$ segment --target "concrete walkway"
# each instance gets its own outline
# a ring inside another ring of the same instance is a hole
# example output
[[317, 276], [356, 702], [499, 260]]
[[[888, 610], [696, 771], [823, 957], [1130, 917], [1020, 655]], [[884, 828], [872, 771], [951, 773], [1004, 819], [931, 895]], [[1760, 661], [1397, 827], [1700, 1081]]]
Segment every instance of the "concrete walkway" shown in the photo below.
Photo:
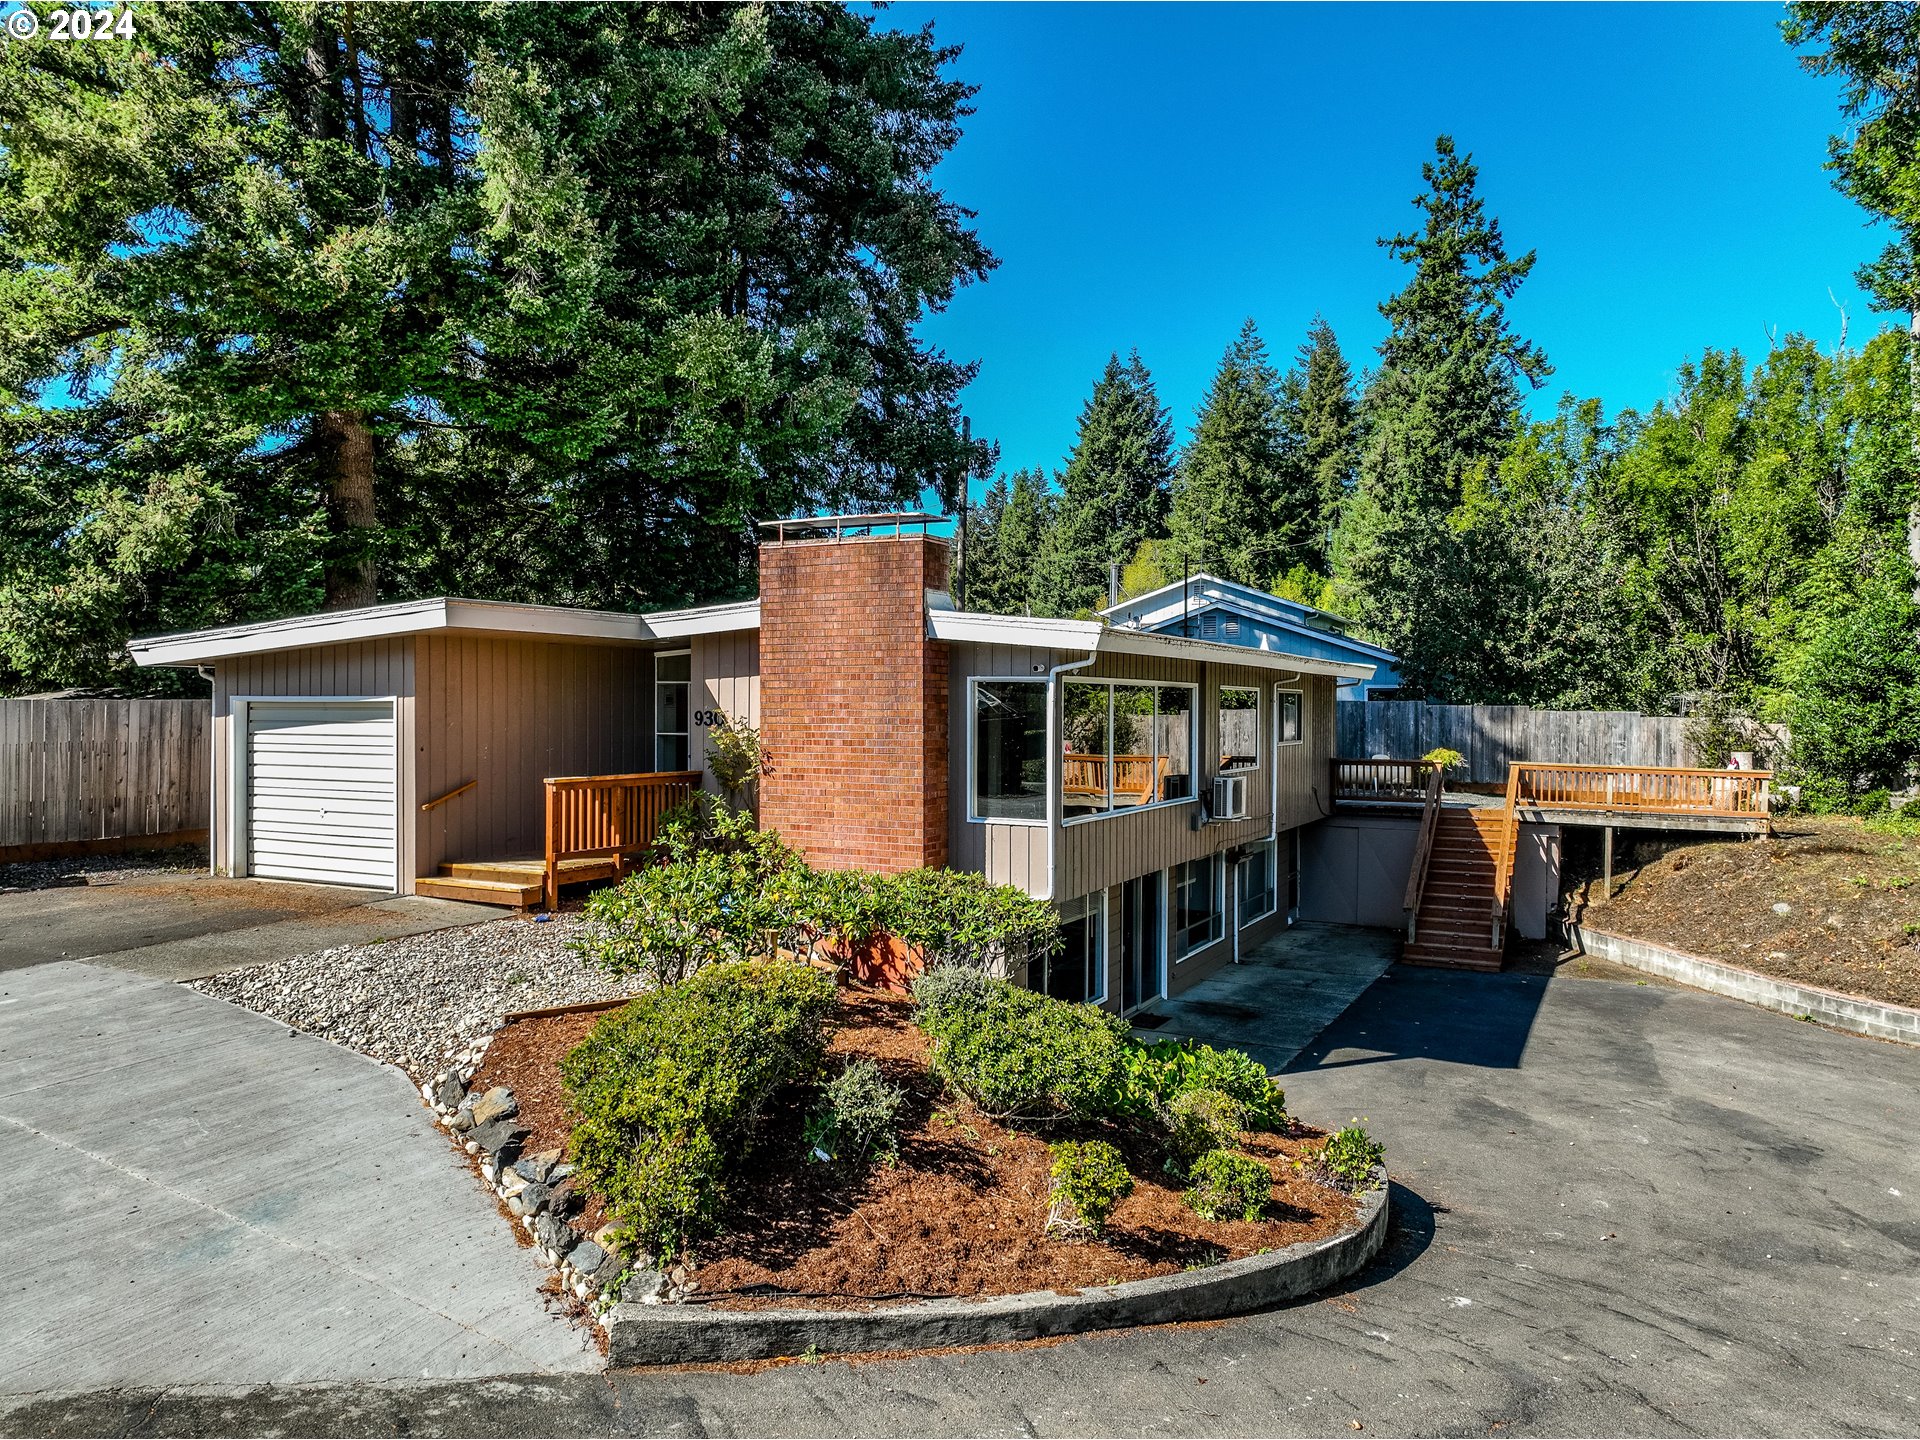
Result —
[[601, 1362], [581, 1332], [543, 1310], [538, 1265], [432, 1125], [405, 1076], [356, 1054], [175, 985], [91, 965], [58, 962], [0, 974], [0, 1174], [6, 1175], [7, 1223], [0, 1227], [0, 1395], [184, 1384], [248, 1385], [596, 1370]]
[[161, 979], [192, 979], [338, 946], [360, 944], [499, 918], [509, 912], [493, 907], [341, 887], [219, 877], [193, 872], [136, 872], [96, 875], [90, 884], [0, 895], [0, 972], [69, 960], [93, 961]]
[[1245, 1050], [1273, 1071], [1281, 1070], [1390, 968], [1398, 950], [1398, 936], [1380, 930], [1324, 924], [1296, 924], [1242, 957], [1241, 963], [1219, 971], [1183, 994], [1154, 1004], [1150, 1013], [1167, 1018], [1165, 1024], [1137, 1029], [1141, 1039], [1192, 1038]]

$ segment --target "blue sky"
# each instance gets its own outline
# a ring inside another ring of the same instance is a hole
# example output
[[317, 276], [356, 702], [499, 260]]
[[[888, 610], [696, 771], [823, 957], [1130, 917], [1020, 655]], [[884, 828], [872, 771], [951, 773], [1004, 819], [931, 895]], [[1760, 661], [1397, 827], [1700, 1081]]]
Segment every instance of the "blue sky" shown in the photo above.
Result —
[[964, 138], [936, 175], [947, 196], [970, 207], [1001, 268], [926, 323], [924, 333], [954, 356], [983, 362], [963, 401], [977, 433], [1000, 440], [1003, 468], [1062, 463], [1081, 406], [1109, 351], [1139, 348], [1184, 439], [1212, 369], [1244, 317], [1253, 316], [1275, 357], [1290, 357], [1316, 310], [1328, 317], [1357, 371], [1384, 331], [1376, 307], [1403, 279], [1375, 237], [1414, 224], [1420, 165], [1443, 130], [1478, 160], [1482, 191], [1515, 253], [1538, 250], [1538, 266], [1510, 310], [1518, 329], [1544, 346], [1557, 371], [1534, 404], [1545, 415], [1563, 390], [1601, 397], [1609, 410], [1649, 407], [1670, 392], [1677, 365], [1710, 345], [1763, 353], [1770, 332], [1803, 331], [1830, 345], [1840, 332], [1831, 292], [1848, 307], [1855, 344], [1887, 321], [1868, 311], [1851, 275], [1881, 245], [1823, 170], [1826, 136], [1839, 125], [1836, 83], [1805, 75], [1779, 36], [1777, 5], [1250, 5], [899, 3], [880, 22], [905, 28], [932, 19], [938, 38], [966, 45], [955, 73], [982, 87]]

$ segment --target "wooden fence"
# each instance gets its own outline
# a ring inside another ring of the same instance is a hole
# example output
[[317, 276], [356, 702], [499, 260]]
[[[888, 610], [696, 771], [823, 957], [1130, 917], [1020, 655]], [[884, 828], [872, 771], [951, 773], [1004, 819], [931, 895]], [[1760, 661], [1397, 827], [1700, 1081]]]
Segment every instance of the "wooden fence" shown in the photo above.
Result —
[[0, 700], [0, 861], [122, 848], [121, 842], [144, 839], [174, 843], [205, 841], [210, 809], [209, 701], [201, 700], [7, 700]]
[[1688, 720], [1620, 711], [1552, 711], [1520, 706], [1465, 706], [1429, 704], [1418, 701], [1340, 702], [1336, 707], [1336, 755], [1357, 759], [1378, 756], [1409, 760], [1444, 746], [1467, 757], [1466, 775], [1454, 771], [1453, 782], [1505, 786], [1511, 763], [1540, 762], [1563, 764], [1688, 768], [1699, 763], [1687, 738]]

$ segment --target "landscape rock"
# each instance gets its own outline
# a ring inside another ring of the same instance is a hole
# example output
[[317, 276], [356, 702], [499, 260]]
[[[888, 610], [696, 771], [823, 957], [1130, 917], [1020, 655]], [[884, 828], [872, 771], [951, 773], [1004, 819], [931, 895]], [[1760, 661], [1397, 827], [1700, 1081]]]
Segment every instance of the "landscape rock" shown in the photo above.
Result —
[[576, 1233], [568, 1226], [547, 1214], [536, 1216], [532, 1232], [537, 1242], [558, 1255], [564, 1253], [574, 1245], [577, 1239]]
[[552, 1173], [559, 1165], [564, 1152], [558, 1149], [550, 1149], [537, 1153], [523, 1156], [512, 1166], [516, 1173], [530, 1182], [547, 1182], [552, 1177]]
[[496, 1086], [488, 1091], [472, 1104], [473, 1121], [476, 1127], [484, 1127], [498, 1120], [511, 1119], [519, 1114], [518, 1102], [508, 1087]]
[[607, 1252], [591, 1240], [581, 1240], [567, 1255], [567, 1260], [577, 1271], [586, 1276], [592, 1277], [608, 1259]]
[[538, 1214], [549, 1206], [551, 1193], [547, 1186], [536, 1183], [529, 1183], [518, 1195], [518, 1199], [527, 1214]]
[[554, 1165], [550, 1172], [545, 1178], [548, 1183], [555, 1184], [574, 1175], [575, 1167], [571, 1164], [562, 1162]]
[[504, 1161], [510, 1161], [517, 1153], [529, 1132], [525, 1128], [516, 1125], [510, 1120], [496, 1120], [489, 1124], [475, 1127], [470, 1136], [484, 1149]]
[[636, 1268], [630, 1271], [620, 1290], [620, 1300], [646, 1301], [657, 1299], [668, 1291], [670, 1284], [668, 1276], [656, 1269]]
[[432, 1096], [434, 1103], [441, 1107], [453, 1109], [459, 1106], [465, 1097], [465, 1088], [454, 1074], [449, 1073], [440, 1078]]

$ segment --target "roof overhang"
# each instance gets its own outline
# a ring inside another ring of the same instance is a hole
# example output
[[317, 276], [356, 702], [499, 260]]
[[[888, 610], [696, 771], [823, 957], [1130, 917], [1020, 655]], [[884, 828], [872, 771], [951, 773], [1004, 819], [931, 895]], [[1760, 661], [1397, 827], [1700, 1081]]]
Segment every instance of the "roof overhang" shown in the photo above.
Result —
[[1330, 660], [1140, 630], [1117, 628], [1094, 621], [1049, 619], [954, 611], [932, 610], [929, 615], [929, 634], [937, 640], [1084, 652], [1092, 659], [1104, 654], [1141, 655], [1359, 681], [1371, 679], [1377, 668], [1371, 664]]
[[411, 635], [455, 632], [466, 637], [637, 644], [758, 627], [758, 601], [641, 615], [563, 607], [447, 598], [437, 598], [130, 640], [127, 651], [142, 667], [200, 665], [240, 656]]

